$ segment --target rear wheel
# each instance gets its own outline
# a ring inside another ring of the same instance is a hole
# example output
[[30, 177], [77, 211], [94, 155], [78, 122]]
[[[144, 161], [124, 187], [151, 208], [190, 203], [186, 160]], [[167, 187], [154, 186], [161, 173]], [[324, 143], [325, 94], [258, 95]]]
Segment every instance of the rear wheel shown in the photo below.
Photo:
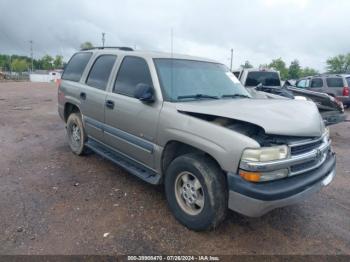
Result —
[[72, 152], [78, 155], [83, 155], [86, 151], [85, 143], [86, 141], [86, 134], [83, 125], [80, 113], [73, 113], [68, 116], [66, 131], [67, 131], [68, 142]]
[[190, 229], [198, 231], [210, 229], [217, 227], [222, 222], [225, 217], [227, 209], [227, 194], [226, 181], [221, 170], [215, 162], [210, 158], [200, 154], [187, 154], [177, 158], [172, 162], [167, 170], [165, 178], [165, 188], [167, 200], [170, 208], [172, 212], [178, 221]]

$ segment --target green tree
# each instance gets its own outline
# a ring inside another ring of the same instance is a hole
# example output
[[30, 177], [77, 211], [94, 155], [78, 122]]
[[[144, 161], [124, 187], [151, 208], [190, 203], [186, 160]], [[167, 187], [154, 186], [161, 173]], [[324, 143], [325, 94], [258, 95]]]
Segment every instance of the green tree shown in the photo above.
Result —
[[282, 80], [287, 80], [288, 76], [288, 70], [285, 63], [282, 59], [283, 58], [278, 58], [278, 59], [271, 60], [273, 61], [267, 66], [270, 68], [280, 72], [280, 73]]
[[80, 45], [80, 49], [83, 50], [84, 49], [88, 49], [93, 48], [93, 44], [92, 43], [87, 41], [88, 42], [85, 42]]
[[10, 57], [8, 55], [4, 55], [0, 54], [0, 71], [9, 71], [10, 69]]
[[295, 61], [292, 61], [289, 67], [288, 72], [288, 78], [291, 79], [296, 79], [300, 78], [301, 74], [301, 68], [298, 60], [293, 60]]
[[306, 67], [301, 70], [301, 74], [300, 77], [313, 76], [318, 74], [320, 73], [316, 70], [312, 68]]
[[46, 55], [42, 57], [41, 61], [42, 65], [42, 69], [46, 70], [50, 70], [53, 69], [53, 61], [54, 61], [53, 57], [50, 56], [50, 55]]
[[269, 64], [260, 64], [259, 67], [260, 68], [270, 69], [270, 68]]
[[245, 61], [245, 62], [242, 66], [241, 64], [241, 68], [246, 69], [253, 68], [253, 67], [252, 63], [251, 65], [249, 61]]
[[54, 58], [53, 65], [56, 70], [57, 69], [63, 68], [63, 56], [59, 55], [56, 55], [55, 60]]
[[12, 60], [11, 65], [12, 70], [16, 72], [22, 72], [28, 69], [28, 64], [26, 60], [25, 59], [21, 59], [15, 58], [17, 59]]
[[333, 57], [329, 58], [326, 62], [327, 66], [327, 71], [330, 73], [348, 73], [350, 70], [350, 53], [349, 53], [345, 55], [340, 55]]

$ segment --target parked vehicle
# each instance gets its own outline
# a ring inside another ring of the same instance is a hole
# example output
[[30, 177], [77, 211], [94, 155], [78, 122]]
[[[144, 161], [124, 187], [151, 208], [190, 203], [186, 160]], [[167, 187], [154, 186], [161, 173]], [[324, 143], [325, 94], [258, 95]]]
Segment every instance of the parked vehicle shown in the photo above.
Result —
[[275, 208], [293, 204], [306, 198], [331, 182], [335, 174], [335, 155], [332, 151], [329, 135], [314, 103], [307, 101], [273, 99], [263, 100], [253, 98], [226, 66], [212, 60], [182, 55], [135, 51], [123, 48], [97, 48], [76, 53], [69, 62], [64, 72], [58, 91], [58, 109], [60, 117], [66, 122], [68, 142], [74, 154], [83, 155], [87, 148], [116, 163], [132, 174], [151, 184], [164, 184], [166, 197], [171, 210], [178, 221], [193, 230], [203, 230], [217, 227], [224, 218], [228, 208], [248, 216], [258, 217]]
[[[285, 81], [283, 87], [279, 72], [271, 69], [245, 69], [240, 72], [239, 78], [242, 84], [254, 95], [261, 98], [264, 98], [264, 96], [261, 92], [272, 94], [292, 99], [308, 99], [316, 103], [320, 113], [322, 116], [326, 125], [331, 125], [343, 122], [346, 118], [346, 116], [342, 102], [327, 94], [308, 90], [301, 89], [291, 85], [289, 81]], [[267, 98], [281, 98], [279, 97], [271, 97], [271, 95], [265, 96]], [[260, 93], [255, 92], [260, 90]]]
[[336, 98], [343, 103], [347, 108], [350, 104], [350, 74], [323, 74], [315, 76], [303, 78], [297, 81], [296, 87], [309, 90], [314, 91], [325, 93], [331, 96]]

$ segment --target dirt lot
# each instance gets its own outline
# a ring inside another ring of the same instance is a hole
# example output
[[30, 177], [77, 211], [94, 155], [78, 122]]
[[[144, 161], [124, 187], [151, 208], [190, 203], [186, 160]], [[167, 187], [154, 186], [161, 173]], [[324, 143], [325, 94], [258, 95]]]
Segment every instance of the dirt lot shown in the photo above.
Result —
[[75, 156], [70, 151], [65, 138], [64, 124], [57, 115], [56, 97], [57, 87], [49, 84], [34, 84], [26, 83], [0, 83], [0, 254], [254, 254], [350, 254], [350, 123], [344, 123], [331, 128], [333, 144], [338, 157], [337, 175], [332, 184], [302, 204], [273, 211], [261, 218], [255, 219], [247, 218], [231, 212], [225, 222], [216, 231], [200, 233], [189, 231], [174, 219], [167, 207], [162, 187], [154, 187], [135, 178], [111, 163], [94, 154], [84, 157]]

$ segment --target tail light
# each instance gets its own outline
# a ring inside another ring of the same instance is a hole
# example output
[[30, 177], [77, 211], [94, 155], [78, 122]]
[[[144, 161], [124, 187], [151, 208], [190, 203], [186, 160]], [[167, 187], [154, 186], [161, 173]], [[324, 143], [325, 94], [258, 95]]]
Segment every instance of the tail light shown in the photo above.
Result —
[[343, 90], [343, 96], [349, 96], [350, 92], [349, 87], [344, 87]]
[[61, 83], [61, 79], [56, 79], [56, 83], [57, 87], [59, 87]]

